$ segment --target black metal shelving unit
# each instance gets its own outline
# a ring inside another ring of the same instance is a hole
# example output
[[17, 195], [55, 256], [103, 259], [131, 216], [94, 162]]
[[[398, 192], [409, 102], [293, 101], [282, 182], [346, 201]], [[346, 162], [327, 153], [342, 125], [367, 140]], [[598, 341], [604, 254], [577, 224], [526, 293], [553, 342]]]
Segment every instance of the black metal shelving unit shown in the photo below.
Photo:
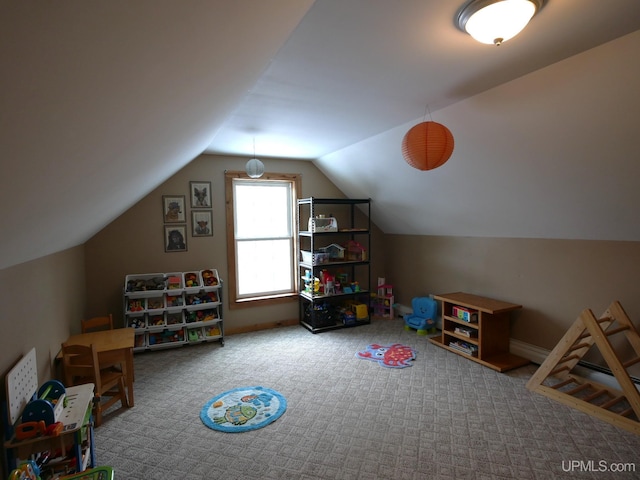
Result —
[[[313, 333], [366, 324], [370, 323], [370, 305], [371, 291], [370, 262], [371, 240], [370, 199], [343, 199], [311, 197], [297, 200], [297, 225], [298, 271], [300, 278], [299, 311], [300, 324]], [[311, 288], [305, 288], [305, 279], [321, 278], [323, 269], [338, 281], [334, 292], [315, 291], [311, 281]], [[337, 230], [327, 231], [317, 227], [310, 219], [318, 219], [322, 215], [326, 218], [334, 218], [337, 222]], [[343, 253], [344, 257], [329, 257], [327, 253], [322, 251], [328, 247], [339, 250], [336, 245], [344, 248]], [[355, 245], [357, 252], [351, 250]], [[351, 312], [353, 316], [347, 315], [346, 312]]]

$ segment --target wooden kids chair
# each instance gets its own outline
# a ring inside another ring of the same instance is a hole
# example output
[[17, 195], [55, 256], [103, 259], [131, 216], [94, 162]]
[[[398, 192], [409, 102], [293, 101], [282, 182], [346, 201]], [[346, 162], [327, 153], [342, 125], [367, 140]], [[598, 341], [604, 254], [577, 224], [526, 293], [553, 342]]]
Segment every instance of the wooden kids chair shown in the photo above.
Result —
[[68, 345], [62, 343], [62, 356], [65, 387], [89, 383], [94, 383], [94, 404], [93, 411], [95, 419], [95, 427], [101, 425], [103, 411], [120, 401], [122, 407], [127, 407], [128, 403], [125, 390], [124, 376], [122, 372], [111, 368], [100, 369], [97, 353], [93, 345], [88, 346], [80, 345]]
[[113, 325], [112, 314], [107, 314], [109, 315], [95, 317], [81, 321], [81, 329], [82, 333], [86, 333], [90, 331], [103, 330], [109, 330], [113, 329]]

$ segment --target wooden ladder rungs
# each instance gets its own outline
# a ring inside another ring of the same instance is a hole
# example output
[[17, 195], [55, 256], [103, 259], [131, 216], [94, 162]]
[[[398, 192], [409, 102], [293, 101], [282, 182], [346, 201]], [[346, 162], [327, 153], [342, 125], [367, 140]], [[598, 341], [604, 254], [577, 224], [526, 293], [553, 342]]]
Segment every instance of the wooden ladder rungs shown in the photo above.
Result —
[[625, 369], [632, 365], [636, 364], [636, 363], [640, 362], [640, 357], [637, 357], [627, 361], [622, 364]]
[[552, 376], [553, 376], [564, 371], [570, 371], [571, 369], [567, 366], [564, 366], [557, 368], [550, 372], [549, 375]]
[[581, 399], [587, 402], [591, 402], [591, 400], [593, 400], [605, 394], [608, 394], [608, 391], [604, 389], [596, 390], [593, 394]]
[[563, 387], [571, 383], [574, 383], [574, 379], [572, 378], [570, 378], [566, 380], [558, 383], [551, 386], [551, 388], [556, 389], [558, 389]]
[[[580, 360], [581, 357], [579, 355], [573, 354], [572, 355], [566, 356], [560, 359], [557, 363], [558, 364], [565, 363], [569, 361], [576, 360]], [[640, 357], [638, 360], [640, 361]]]
[[590, 384], [586, 383], [588, 384], [582, 384], [575, 388], [564, 392], [565, 393], [572, 396], [590, 387]]
[[572, 351], [577, 350], [582, 348], [591, 347], [591, 344], [583, 342], [583, 343], [576, 344], [572, 345], [569, 349], [569, 351]]
[[614, 398], [599, 405], [598, 406], [605, 409], [608, 409], [624, 400], [627, 400], [625, 396], [621, 395]]
[[629, 417], [633, 414], [634, 414], [633, 408], [629, 408], [619, 413], [620, 415], [625, 417]]
[[[640, 398], [638, 390], [626, 371], [629, 367], [640, 364], [640, 333], [635, 327], [618, 301], [614, 301], [600, 318], [596, 318], [591, 309], [584, 309], [576, 320], [527, 384], [527, 388], [617, 426], [624, 428], [636, 434], [640, 434]], [[573, 369], [593, 346], [597, 349], [620, 384], [622, 392], [594, 382], [589, 382], [573, 373]], [[635, 354], [629, 355], [630, 359], [623, 362], [609, 338], [618, 333], [624, 333]], [[552, 380], [551, 375], [562, 373]]]
[[623, 326], [610, 330], [604, 332], [606, 336], [610, 336], [621, 332], [624, 331], [629, 330], [629, 327], [627, 326]]

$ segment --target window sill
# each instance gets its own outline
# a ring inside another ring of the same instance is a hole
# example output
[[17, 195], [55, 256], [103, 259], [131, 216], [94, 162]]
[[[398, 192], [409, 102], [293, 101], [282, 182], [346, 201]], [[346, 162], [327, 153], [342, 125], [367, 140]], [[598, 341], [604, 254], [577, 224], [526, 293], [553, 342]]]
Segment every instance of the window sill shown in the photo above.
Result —
[[292, 303], [298, 300], [298, 293], [288, 293], [279, 295], [267, 296], [254, 297], [238, 299], [229, 303], [229, 310], [265, 306], [279, 304]]

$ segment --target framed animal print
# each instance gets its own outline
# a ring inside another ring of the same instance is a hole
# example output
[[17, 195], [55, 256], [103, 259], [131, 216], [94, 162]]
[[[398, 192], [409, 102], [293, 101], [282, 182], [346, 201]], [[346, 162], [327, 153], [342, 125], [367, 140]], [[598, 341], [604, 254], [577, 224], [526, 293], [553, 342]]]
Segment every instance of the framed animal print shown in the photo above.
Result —
[[187, 237], [186, 233], [187, 227], [186, 225], [164, 225], [164, 238], [165, 252], [169, 253], [172, 252], [187, 252]]
[[185, 196], [167, 195], [162, 195], [163, 209], [163, 213], [164, 223], [186, 223], [185, 202]]
[[192, 220], [192, 236], [196, 237], [209, 236], [213, 236], [212, 225], [212, 210], [191, 210]]
[[191, 181], [190, 184], [191, 208], [212, 208], [211, 195], [211, 182], [201, 182]]

